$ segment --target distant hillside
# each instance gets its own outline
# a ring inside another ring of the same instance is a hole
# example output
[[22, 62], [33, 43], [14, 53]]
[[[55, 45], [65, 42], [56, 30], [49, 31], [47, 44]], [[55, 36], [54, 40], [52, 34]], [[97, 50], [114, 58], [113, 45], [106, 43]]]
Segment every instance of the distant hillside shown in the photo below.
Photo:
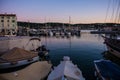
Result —
[[120, 24], [110, 23], [99, 23], [85, 24], [80, 24], [82, 23], [78, 24], [74, 24], [62, 23], [55, 23], [51, 22], [47, 23], [39, 23], [25, 22], [21, 22], [19, 21], [17, 22], [19, 27], [26, 27], [38, 29], [43, 28], [65, 28], [70, 26], [71, 27], [81, 27], [79, 28], [84, 29], [95, 28], [96, 29], [100, 27], [101, 28], [105, 26], [116, 26], [114, 25], [120, 26]]

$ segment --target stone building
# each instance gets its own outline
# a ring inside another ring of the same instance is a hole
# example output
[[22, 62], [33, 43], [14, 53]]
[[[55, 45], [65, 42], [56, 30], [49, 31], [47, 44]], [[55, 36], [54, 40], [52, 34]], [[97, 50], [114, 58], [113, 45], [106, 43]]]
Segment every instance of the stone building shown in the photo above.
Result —
[[15, 35], [17, 32], [18, 27], [17, 26], [17, 19], [16, 14], [0, 14], [0, 33], [4, 34], [5, 35]]

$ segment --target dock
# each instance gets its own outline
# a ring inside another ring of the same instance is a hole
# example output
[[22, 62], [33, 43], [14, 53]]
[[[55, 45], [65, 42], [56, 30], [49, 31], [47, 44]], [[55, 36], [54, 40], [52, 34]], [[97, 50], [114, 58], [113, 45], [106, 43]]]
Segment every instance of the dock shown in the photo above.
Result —
[[38, 61], [40, 62], [36, 62], [28, 66], [23, 69], [16, 71], [13, 72], [0, 74], [0, 80], [41, 80], [45, 78], [51, 70], [52, 65], [50, 64], [46, 61]]

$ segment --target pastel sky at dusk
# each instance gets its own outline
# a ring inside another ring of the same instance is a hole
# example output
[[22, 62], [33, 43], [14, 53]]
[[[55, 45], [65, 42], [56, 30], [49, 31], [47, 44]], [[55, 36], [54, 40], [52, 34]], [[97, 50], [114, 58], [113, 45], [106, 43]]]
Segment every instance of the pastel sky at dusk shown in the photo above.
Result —
[[[19, 21], [27, 21], [29, 20], [31, 22], [63, 22], [68, 23], [69, 21], [69, 16], [71, 16], [71, 23], [89, 23], [104, 22], [106, 14], [108, 4], [109, 0], [0, 0], [0, 13], [13, 13], [17, 15], [18, 22]], [[109, 19], [106, 20], [109, 22]]]

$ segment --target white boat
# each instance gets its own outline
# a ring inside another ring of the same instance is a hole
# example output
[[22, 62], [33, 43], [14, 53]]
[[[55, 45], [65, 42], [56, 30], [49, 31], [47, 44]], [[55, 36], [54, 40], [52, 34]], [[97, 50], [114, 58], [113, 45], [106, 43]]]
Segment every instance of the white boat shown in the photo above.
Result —
[[61, 33], [57, 32], [55, 33], [56, 37], [59, 37], [61, 35], [59, 34]]
[[47, 30], [48, 36], [53, 36], [53, 34], [52, 30]]
[[81, 70], [76, 66], [78, 65], [74, 65], [68, 56], [64, 56], [63, 61], [61, 61], [61, 62], [49, 75], [47, 80], [85, 80], [85, 79], [82, 75], [82, 74]]
[[33, 58], [30, 60], [26, 60], [28, 59], [15, 62], [12, 62], [0, 63], [0, 69], [2, 69], [13, 68], [17, 67], [29, 64], [34, 62], [39, 61], [39, 56]]
[[0, 59], [0, 69], [14, 68], [15, 67], [26, 65], [34, 62], [39, 61], [39, 57], [37, 53], [33, 53], [26, 50], [22, 49], [15, 47], [17, 48], [14, 48], [1, 56]]
[[64, 37], [65, 35], [65, 33], [63, 32], [61, 32], [61, 36]]

